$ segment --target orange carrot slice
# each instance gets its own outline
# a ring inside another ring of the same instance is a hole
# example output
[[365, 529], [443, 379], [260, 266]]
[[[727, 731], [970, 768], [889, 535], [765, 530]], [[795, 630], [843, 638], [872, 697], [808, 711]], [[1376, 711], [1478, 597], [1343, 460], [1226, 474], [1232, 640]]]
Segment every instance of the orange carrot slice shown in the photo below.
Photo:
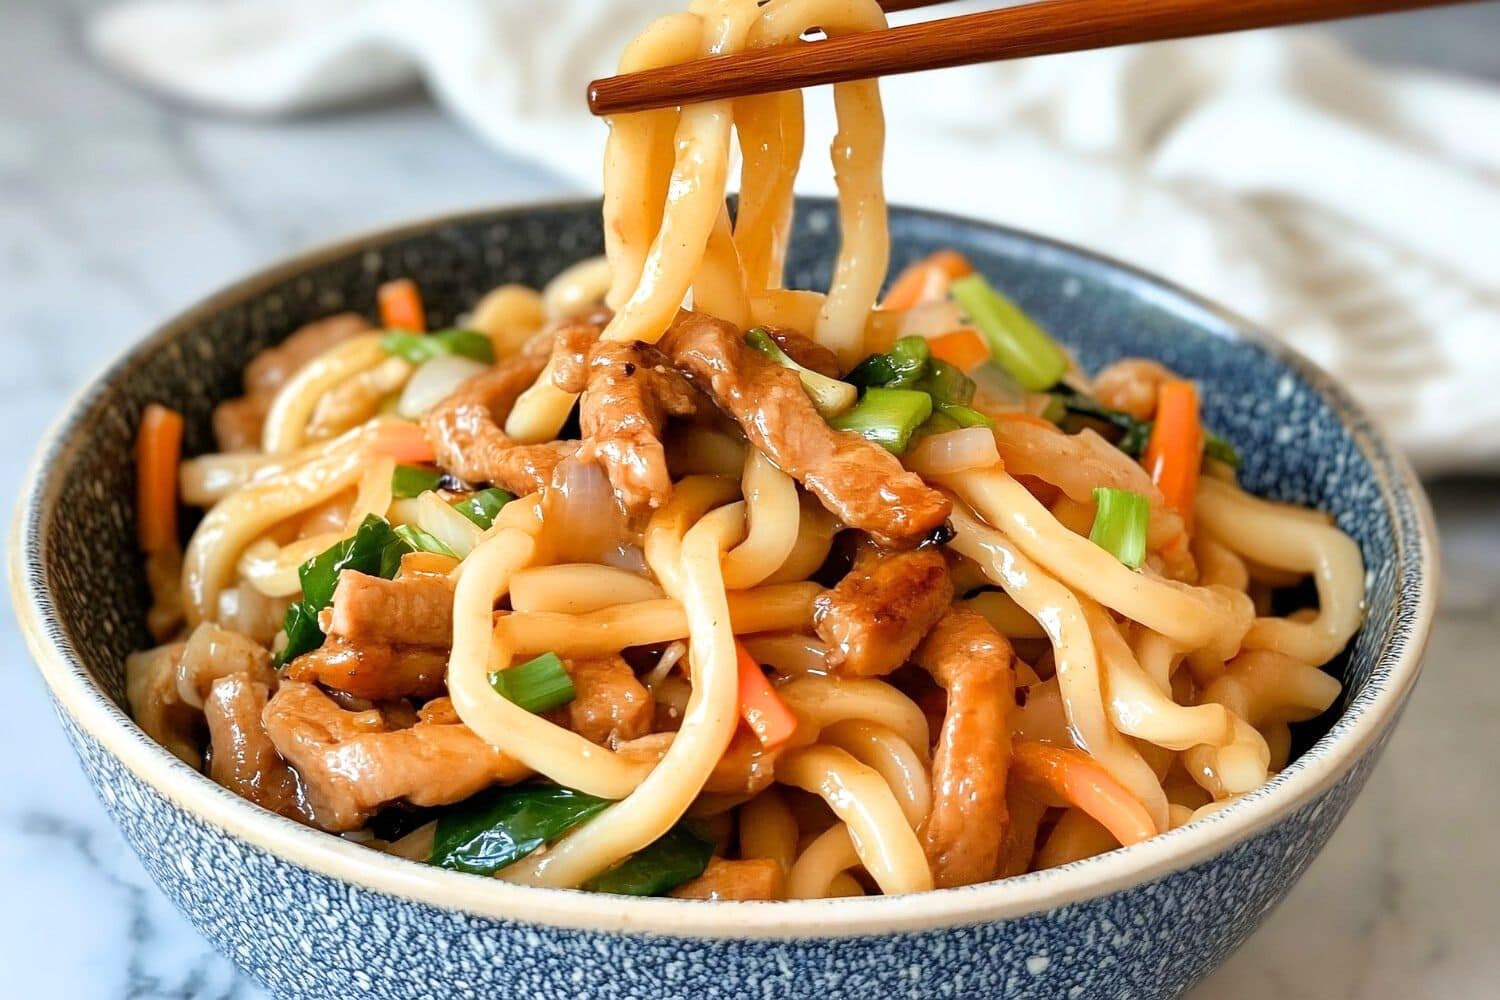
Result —
[[426, 332], [425, 311], [418, 286], [411, 279], [401, 278], [383, 284], [378, 288], [377, 297], [382, 324], [385, 328], [418, 332]]
[[399, 463], [414, 464], [432, 464], [435, 460], [435, 452], [423, 429], [419, 425], [398, 421], [390, 421], [380, 426], [371, 449], [371, 454], [393, 458]]
[[932, 356], [952, 364], [961, 371], [968, 372], [982, 363], [991, 359], [991, 354], [987, 343], [978, 332], [970, 328], [964, 328], [929, 340], [928, 345]]
[[1197, 390], [1193, 383], [1185, 380], [1172, 380], [1160, 384], [1153, 428], [1142, 458], [1142, 463], [1160, 490], [1167, 504], [1191, 522], [1202, 457], [1204, 437], [1200, 416]]
[[950, 249], [939, 251], [908, 267], [897, 279], [881, 305], [881, 309], [892, 310], [908, 309], [920, 302], [941, 298], [952, 281], [974, 272], [971, 263], [959, 252]]
[[153, 402], [143, 412], [136, 443], [137, 487], [137, 528], [141, 550], [152, 554], [178, 545], [178, 509], [177, 488], [184, 424], [181, 413]]
[[1122, 785], [1101, 766], [1083, 752], [1027, 739], [1014, 743], [1011, 761], [1012, 775], [1045, 796], [1052, 797], [1079, 808], [1106, 828], [1122, 846], [1128, 846], [1154, 836], [1158, 830], [1147, 809]]
[[791, 738], [798, 726], [797, 717], [774, 689], [760, 666], [743, 645], [737, 642], [739, 709], [742, 718], [766, 748], [779, 746]]

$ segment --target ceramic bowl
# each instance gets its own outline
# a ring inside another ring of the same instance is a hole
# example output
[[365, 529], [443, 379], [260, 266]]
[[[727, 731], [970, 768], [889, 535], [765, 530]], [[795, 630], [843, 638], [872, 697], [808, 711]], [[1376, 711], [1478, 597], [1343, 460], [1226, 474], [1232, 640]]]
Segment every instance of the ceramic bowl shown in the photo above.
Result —
[[[212, 783], [146, 738], [123, 711], [123, 658], [149, 642], [142, 620], [147, 595], [133, 539], [132, 433], [144, 403], [161, 400], [187, 414], [189, 452], [208, 450], [211, 406], [235, 392], [247, 359], [305, 322], [345, 308], [370, 312], [378, 283], [403, 275], [419, 281], [434, 325], [447, 324], [496, 283], [540, 284], [571, 262], [602, 249], [597, 202], [480, 211], [391, 229], [305, 254], [232, 286], [170, 322], [115, 362], [77, 397], [41, 446], [15, 525], [11, 579], [20, 619], [73, 745], [107, 810], [161, 888], [220, 951], [278, 996], [304, 998], [484, 996], [493, 998], [662, 997], [1162, 997], [1186, 990], [1246, 938], [1315, 858], [1363, 785], [1413, 685], [1434, 609], [1437, 555], [1429, 509], [1411, 470], [1340, 388], [1306, 361], [1250, 330], [1245, 323], [1156, 279], [1067, 246], [979, 222], [909, 210], [892, 211], [893, 270], [938, 247], [956, 246], [1093, 369], [1121, 355], [1152, 355], [1203, 384], [1207, 422], [1243, 450], [1242, 482], [1256, 492], [1329, 510], [1361, 546], [1368, 571], [1368, 617], [1347, 653], [1334, 664], [1345, 693], [1327, 717], [1298, 731], [1298, 758], [1270, 783], [1214, 815], [1131, 848], [1003, 882], [905, 897], [747, 904], [627, 898], [526, 888], [391, 858], [265, 812]], [[837, 212], [826, 200], [802, 204], [788, 284], [825, 288], [837, 241]]]

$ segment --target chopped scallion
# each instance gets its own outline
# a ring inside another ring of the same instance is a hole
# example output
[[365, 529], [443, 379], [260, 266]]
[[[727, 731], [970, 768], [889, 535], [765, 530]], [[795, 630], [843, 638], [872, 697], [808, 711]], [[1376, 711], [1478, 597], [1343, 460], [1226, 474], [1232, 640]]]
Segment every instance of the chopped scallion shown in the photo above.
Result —
[[849, 383], [830, 378], [801, 365], [787, 355], [764, 328], [756, 327], [746, 331], [745, 340], [748, 345], [771, 359], [781, 366], [796, 372], [805, 390], [820, 414], [826, 419], [844, 412], [854, 405], [857, 398], [857, 389]]
[[980, 426], [985, 427], [994, 427], [994, 421], [983, 413], [964, 405], [939, 402], [936, 406], [937, 413], [950, 419], [960, 428], [964, 428]]
[[423, 335], [399, 330], [388, 331], [381, 337], [381, 345], [384, 350], [413, 364], [419, 364], [444, 355], [459, 356], [486, 363], [492, 363], [494, 359], [493, 345], [489, 338], [479, 331], [460, 329], [451, 329]]
[[288, 641], [277, 657], [277, 664], [281, 665], [320, 646], [325, 638], [317, 623], [318, 613], [330, 604], [341, 573], [346, 569], [388, 578], [394, 574], [391, 564], [399, 565], [400, 555], [411, 548], [385, 519], [373, 514], [366, 517], [352, 537], [343, 540], [304, 563], [298, 571], [303, 597], [287, 610], [283, 626]]
[[836, 430], [852, 431], [881, 445], [894, 454], [901, 455], [906, 449], [914, 431], [930, 417], [933, 411], [932, 398], [927, 393], [914, 390], [870, 388], [853, 409], [829, 422]]
[[955, 366], [940, 359], [932, 359], [927, 373], [914, 387], [931, 395], [935, 403], [947, 403], [967, 406], [974, 398], [976, 391], [976, 382]]
[[848, 375], [848, 381], [862, 389], [875, 388], [907, 389], [917, 387], [917, 383], [930, 371], [931, 355], [930, 348], [925, 338], [918, 336], [907, 336], [897, 339], [888, 353], [871, 355], [858, 364]]
[[411, 551], [423, 551], [452, 557], [456, 559], [460, 558], [452, 549], [430, 533], [410, 524], [402, 524], [393, 529], [398, 538], [409, 546]]
[[549, 651], [525, 663], [499, 671], [489, 672], [488, 679], [493, 689], [508, 700], [529, 712], [540, 713], [570, 702], [577, 694], [560, 657]]
[[983, 276], [976, 273], [954, 281], [948, 289], [952, 297], [984, 335], [995, 360], [1013, 375], [1022, 386], [1031, 391], [1040, 391], [1054, 386], [1067, 369], [1067, 358], [1049, 336], [1012, 301], [993, 288]]
[[1130, 491], [1112, 488], [1096, 488], [1093, 493], [1097, 506], [1095, 518], [1089, 536], [1090, 540], [1113, 555], [1122, 563], [1132, 569], [1138, 569], [1145, 558], [1147, 533], [1149, 518], [1149, 501], [1144, 495]]
[[489, 876], [533, 852], [606, 809], [613, 802], [557, 785], [530, 784], [518, 786], [493, 788], [480, 793], [445, 811], [437, 821], [430, 863], [444, 868]]
[[413, 498], [425, 492], [437, 489], [443, 474], [439, 470], [411, 465], [397, 465], [392, 476], [392, 495], [396, 498]]
[[497, 487], [491, 487], [475, 493], [458, 501], [454, 505], [456, 510], [483, 530], [490, 528], [495, 518], [504, 506], [515, 499], [514, 495]]
[[585, 888], [598, 892], [642, 896], [661, 895], [703, 873], [712, 857], [714, 844], [699, 836], [683, 824], [678, 824], [656, 841], [588, 883]]

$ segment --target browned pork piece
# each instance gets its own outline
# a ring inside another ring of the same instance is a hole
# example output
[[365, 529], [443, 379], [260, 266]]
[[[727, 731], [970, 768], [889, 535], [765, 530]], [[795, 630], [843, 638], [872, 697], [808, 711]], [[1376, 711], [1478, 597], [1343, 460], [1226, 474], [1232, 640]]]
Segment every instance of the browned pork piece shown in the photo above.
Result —
[[545, 354], [525, 352], [500, 360], [493, 368], [469, 380], [430, 410], [423, 424], [436, 452], [438, 464], [456, 476], [473, 483], [489, 482], [518, 494], [529, 494], [548, 484], [557, 465], [577, 452], [579, 441], [556, 441], [522, 445], [504, 433], [503, 422], [522, 393], [534, 383], [547, 361]]
[[410, 697], [421, 699], [435, 697], [444, 691], [448, 652], [446, 648], [398, 645], [374, 642], [357, 645], [341, 637], [331, 635], [321, 646], [294, 659], [285, 668], [284, 677], [290, 680], [320, 684], [328, 688], [373, 701]]
[[345, 711], [314, 685], [288, 680], [282, 684], [263, 711], [264, 726], [277, 751], [299, 773], [316, 826], [335, 832], [359, 828], [383, 805], [401, 800], [416, 806], [437, 806], [459, 801], [491, 785], [517, 782], [529, 773], [525, 766], [491, 747], [464, 725], [453, 720], [446, 697], [425, 705], [415, 726], [393, 730], [379, 710]]
[[758, 858], [739, 860], [727, 860], [715, 857], [711, 859], [703, 874], [677, 887], [669, 894], [675, 898], [722, 900], [776, 900], [785, 897], [785, 874], [777, 861], [769, 858]]
[[[749, 729], [741, 727], [735, 733], [701, 790], [711, 794], [738, 795], [753, 795], [770, 786], [774, 780], [775, 764], [786, 747], [780, 746], [766, 749]], [[653, 762], [659, 761], [668, 751], [676, 734], [672, 732], [657, 732], [617, 745], [616, 751], [629, 759]]]
[[445, 575], [405, 572], [393, 580], [351, 571], [340, 573], [333, 597], [328, 632], [359, 646], [370, 644], [415, 645], [446, 649], [451, 645], [454, 582]]
[[663, 506], [670, 497], [671, 481], [660, 436], [668, 418], [689, 416], [697, 410], [698, 398], [693, 390], [653, 347], [640, 343], [617, 343], [597, 340], [597, 329], [580, 323], [559, 332], [554, 358], [553, 382], [567, 392], [581, 393], [579, 418], [584, 441], [579, 458], [599, 461], [621, 501], [632, 511], [648, 511]]
[[837, 675], [853, 677], [884, 676], [902, 665], [953, 602], [954, 591], [943, 554], [935, 548], [893, 552], [866, 545], [859, 550], [851, 571], [833, 588], [815, 598], [813, 619], [816, 632], [829, 646], [826, 664]]
[[736, 420], [753, 445], [812, 492], [847, 525], [866, 531], [888, 548], [911, 549], [941, 527], [951, 510], [949, 499], [926, 484], [883, 448], [853, 433], [833, 430], [818, 414], [795, 373], [744, 344], [741, 332], [730, 324], [702, 314], [682, 314], [661, 344], [671, 361]]
[[804, 367], [830, 378], [839, 379], [842, 375], [842, 369], [836, 354], [810, 338], [795, 331], [776, 328], [767, 328], [767, 333], [790, 358]]
[[297, 775], [282, 759], [265, 731], [262, 716], [269, 697], [269, 687], [241, 672], [215, 680], [204, 707], [210, 739], [210, 775], [213, 780], [244, 798], [271, 811], [304, 822], [312, 822], [312, 817]]
[[916, 660], [947, 692], [947, 709], [933, 761], [933, 805], [920, 833], [936, 887], [953, 887], [985, 881], [995, 877], [1007, 825], [1006, 781], [1011, 749], [1010, 711], [1014, 704], [1013, 652], [1007, 640], [976, 612], [956, 608], [943, 617], [917, 651]]
[[219, 403], [213, 414], [214, 432], [220, 451], [241, 451], [259, 449], [264, 421], [277, 391], [301, 367], [340, 342], [371, 328], [363, 317], [353, 313], [344, 313], [305, 325], [279, 344], [260, 352], [245, 369], [245, 396]]
[[564, 660], [564, 667], [574, 685], [576, 697], [558, 712], [565, 715], [569, 728], [596, 744], [611, 746], [649, 734], [655, 713], [655, 702], [650, 692], [637, 678], [627, 662], [617, 654], [593, 658]]

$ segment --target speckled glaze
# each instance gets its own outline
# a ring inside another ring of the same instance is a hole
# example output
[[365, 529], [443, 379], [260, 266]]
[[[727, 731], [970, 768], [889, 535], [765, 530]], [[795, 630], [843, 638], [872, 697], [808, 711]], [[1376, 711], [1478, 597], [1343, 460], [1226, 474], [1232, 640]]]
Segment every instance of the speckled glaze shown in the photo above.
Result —
[[[389, 858], [268, 814], [213, 784], [146, 739], [123, 712], [123, 656], [145, 644], [145, 585], [133, 543], [131, 440], [141, 406], [158, 399], [186, 412], [189, 450], [205, 450], [212, 404], [237, 391], [240, 369], [253, 354], [305, 322], [343, 308], [371, 312], [375, 286], [396, 275], [418, 279], [434, 326], [448, 323], [490, 287], [510, 280], [538, 284], [601, 245], [596, 202], [470, 214], [375, 234], [312, 253], [234, 286], [164, 327], [86, 387], [42, 446], [12, 540], [12, 587], [19, 615], [70, 738], [109, 812], [162, 888], [224, 954], [281, 997], [703, 998], [780, 997], [1163, 997], [1186, 990], [1251, 933], [1322, 847], [1360, 789], [1414, 681], [1433, 608], [1437, 566], [1429, 512], [1410, 471], [1334, 384], [1306, 363], [1247, 331], [1241, 322], [1145, 275], [1064, 246], [977, 222], [905, 210], [893, 211], [894, 269], [937, 247], [955, 245], [1093, 369], [1120, 355], [1153, 355], [1204, 385], [1207, 422], [1245, 452], [1242, 480], [1252, 491], [1329, 509], [1361, 545], [1368, 570], [1368, 620], [1336, 669], [1346, 692], [1334, 712], [1297, 732], [1300, 757], [1270, 784], [1215, 815], [1133, 848], [1000, 883], [907, 897], [769, 904], [639, 900], [520, 888]], [[802, 204], [789, 284], [823, 288], [836, 244], [836, 213], [827, 201]]]

